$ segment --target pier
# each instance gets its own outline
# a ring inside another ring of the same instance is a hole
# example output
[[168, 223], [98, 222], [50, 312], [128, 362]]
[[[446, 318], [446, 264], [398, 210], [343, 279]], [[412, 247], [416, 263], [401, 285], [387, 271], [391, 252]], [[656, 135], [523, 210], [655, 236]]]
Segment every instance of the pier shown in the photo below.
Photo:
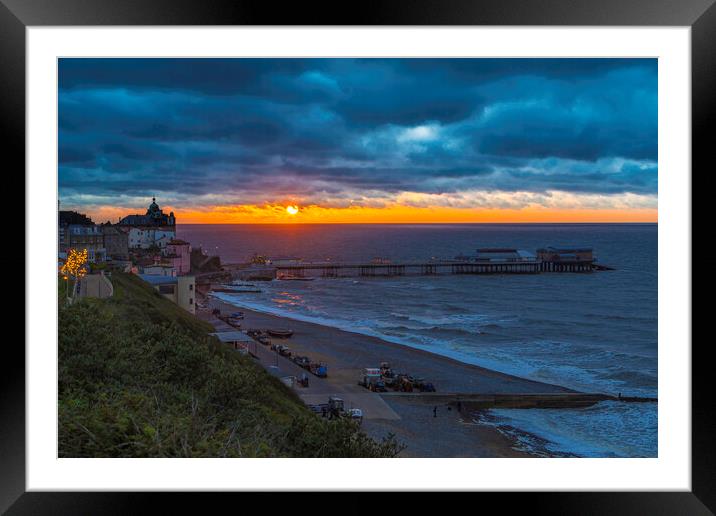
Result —
[[456, 274], [535, 274], [542, 271], [540, 261], [517, 261], [493, 263], [446, 261], [434, 262], [378, 263], [307, 263], [275, 266], [276, 277], [302, 278], [308, 275], [312, 276], [332, 278], [337, 277], [371, 277], [418, 276]]
[[537, 261], [492, 262], [488, 263], [472, 262], [457, 262], [448, 261], [444, 262], [379, 264], [369, 263], [359, 263], [355, 264], [345, 263], [339, 264], [311, 263], [275, 266], [273, 269], [277, 278], [290, 278], [323, 277], [327, 278], [348, 277], [385, 277], [408, 276], [453, 275], [462, 274], [468, 275], [486, 274], [536, 274], [544, 272], [558, 272], [586, 273], [603, 270], [614, 270], [608, 267], [589, 262], [566, 262], [561, 263]]
[[589, 273], [595, 271], [613, 270], [612, 268], [592, 262], [552, 262], [537, 260], [530, 261], [481, 262], [471, 261], [445, 261], [423, 262], [379, 263], [303, 263], [246, 268], [227, 265], [228, 272], [232, 279], [306, 279], [318, 277], [328, 278], [351, 277], [389, 277], [412, 276], [514, 274], [565, 273]]
[[589, 273], [595, 271], [614, 270], [609, 267], [597, 263], [590, 248], [558, 248], [550, 247], [537, 250], [537, 254], [522, 250], [507, 248], [477, 248], [475, 256], [458, 256], [453, 259], [435, 259], [420, 261], [395, 262], [380, 258], [369, 262], [303, 262], [299, 259], [270, 261], [260, 264], [230, 266], [226, 263], [225, 270], [231, 273], [232, 279], [263, 279], [306, 280], [318, 277], [328, 278], [349, 277], [389, 277], [412, 276], [514, 274], [563, 273]]

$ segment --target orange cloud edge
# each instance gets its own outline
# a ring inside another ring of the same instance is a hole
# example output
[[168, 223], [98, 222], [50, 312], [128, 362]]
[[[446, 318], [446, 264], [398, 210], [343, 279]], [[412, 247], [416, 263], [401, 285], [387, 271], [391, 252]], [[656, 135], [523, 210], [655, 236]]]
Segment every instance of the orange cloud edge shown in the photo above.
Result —
[[[299, 207], [299, 212], [293, 215], [286, 212], [286, 205], [238, 205], [234, 206], [216, 206], [184, 209], [176, 206], [162, 207], [165, 212], [174, 211], [179, 224], [304, 224], [310, 223], [337, 224], [441, 223], [658, 223], [658, 210], [646, 208], [622, 209], [558, 209], [541, 207], [518, 209], [389, 206], [384, 208], [366, 207], [331, 208], [314, 205]], [[133, 208], [119, 208], [112, 206], [103, 206], [84, 211], [97, 222], [115, 222], [121, 217], [131, 213], [139, 213], [143, 211]]]

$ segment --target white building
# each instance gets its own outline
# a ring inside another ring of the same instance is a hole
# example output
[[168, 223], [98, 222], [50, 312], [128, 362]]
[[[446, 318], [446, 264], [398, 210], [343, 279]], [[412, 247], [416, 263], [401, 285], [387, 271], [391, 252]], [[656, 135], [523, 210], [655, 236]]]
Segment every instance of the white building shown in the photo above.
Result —
[[175, 231], [168, 229], [157, 229], [145, 227], [132, 227], [129, 231], [129, 248], [136, 249], [147, 249], [155, 246], [161, 249], [165, 248], [168, 243], [175, 238]]
[[158, 229], [154, 231], [154, 241], [157, 246], [161, 249], [165, 248], [169, 242], [175, 239], [175, 230], [160, 230]]
[[143, 267], [143, 273], [149, 275], [172, 276], [177, 276], [177, 271], [172, 265], [158, 264]]

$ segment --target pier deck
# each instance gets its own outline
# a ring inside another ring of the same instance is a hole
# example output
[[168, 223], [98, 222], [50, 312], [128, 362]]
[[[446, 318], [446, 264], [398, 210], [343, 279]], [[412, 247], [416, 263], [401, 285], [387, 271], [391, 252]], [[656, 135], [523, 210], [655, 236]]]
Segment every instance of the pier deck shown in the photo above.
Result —
[[492, 261], [488, 262], [472, 261], [445, 261], [390, 263], [311, 263], [273, 266], [277, 276], [296, 277], [381, 277], [405, 276], [409, 275], [418, 276], [462, 274], [536, 274], [542, 272], [590, 272], [598, 269], [593, 262], [576, 262], [562, 263], [557, 266], [551, 261], [547, 267], [546, 262], [530, 260], [522, 261]]

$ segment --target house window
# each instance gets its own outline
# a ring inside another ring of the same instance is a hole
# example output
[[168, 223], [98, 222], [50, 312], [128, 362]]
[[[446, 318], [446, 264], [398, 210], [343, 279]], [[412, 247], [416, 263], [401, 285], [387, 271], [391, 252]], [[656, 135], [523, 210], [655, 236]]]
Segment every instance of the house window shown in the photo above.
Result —
[[193, 304], [193, 298], [189, 298], [189, 303], [190, 305]]
[[192, 284], [189, 285], [189, 290], [192, 291], [193, 291], [194, 287], [194, 285]]

